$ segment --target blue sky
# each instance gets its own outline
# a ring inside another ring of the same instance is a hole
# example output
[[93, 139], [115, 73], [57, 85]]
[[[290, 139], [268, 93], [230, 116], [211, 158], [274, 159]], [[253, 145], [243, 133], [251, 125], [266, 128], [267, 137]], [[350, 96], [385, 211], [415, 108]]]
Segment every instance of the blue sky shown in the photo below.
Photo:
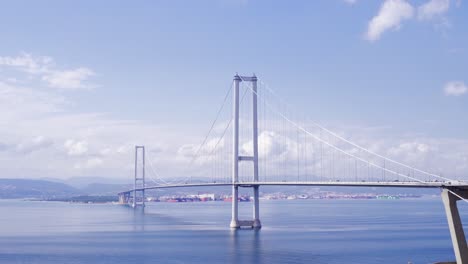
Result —
[[[248, 74], [254, 72], [296, 109], [316, 121], [346, 133], [356, 134], [363, 128], [386, 127], [365, 138], [377, 138], [381, 135], [391, 138], [388, 148], [397, 146], [411, 134], [413, 142], [441, 145], [433, 155], [455, 155], [463, 162], [468, 160], [467, 152], [448, 153], [455, 141], [457, 146], [468, 146], [468, 92], [467, 8], [466, 3], [458, 0], [384, 1], [356, 0], [306, 1], [204, 0], [200, 1], [141, 1], [137, 2], [97, 1], [8, 1], [2, 2], [0, 58], [0, 81], [4, 90], [3, 108], [11, 114], [2, 121], [0, 161], [6, 172], [2, 177], [64, 177], [97, 175], [123, 177], [129, 168], [125, 162], [130, 155], [106, 155], [133, 144], [143, 140], [164, 150], [177, 149], [186, 144], [195, 144], [201, 141], [236, 72]], [[18, 160], [30, 161], [30, 167], [22, 166]], [[56, 169], [43, 164], [58, 163]], [[176, 164], [168, 162], [167, 171]], [[464, 164], [457, 173], [468, 169]], [[40, 68], [31, 68], [32, 61]]]

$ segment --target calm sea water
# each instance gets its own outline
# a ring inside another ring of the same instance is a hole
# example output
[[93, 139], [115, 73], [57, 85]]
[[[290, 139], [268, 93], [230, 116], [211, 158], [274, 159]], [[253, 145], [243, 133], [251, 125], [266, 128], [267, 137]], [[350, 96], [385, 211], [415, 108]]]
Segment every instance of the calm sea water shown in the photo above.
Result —
[[[230, 203], [224, 202], [189, 203], [149, 203], [144, 212], [118, 205], [98, 205], [0, 200], [0, 263], [222, 263], [409, 263], [433, 263], [437, 261], [455, 260], [441, 199], [415, 199], [411, 200], [315, 200], [261, 201], [261, 219], [264, 226], [260, 231], [246, 230], [231, 231], [228, 227], [230, 220]], [[241, 216], [246, 219], [250, 216], [251, 203], [241, 203]], [[468, 206], [458, 203], [464, 219], [468, 214]]]

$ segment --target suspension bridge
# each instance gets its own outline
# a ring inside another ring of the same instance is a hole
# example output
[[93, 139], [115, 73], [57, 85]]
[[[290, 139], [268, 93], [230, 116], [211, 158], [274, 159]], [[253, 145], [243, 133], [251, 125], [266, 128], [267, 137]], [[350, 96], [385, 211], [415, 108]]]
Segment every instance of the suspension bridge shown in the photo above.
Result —
[[[422, 169], [397, 161], [395, 157], [379, 154], [378, 147], [367, 148], [298, 114], [270, 87], [255, 76], [240, 76], [236, 74], [212, 123], [208, 132], [199, 146], [184, 146], [180, 151], [186, 159], [187, 167], [181, 172], [184, 176], [171, 180], [158, 174], [151, 159], [145, 159], [145, 146], [135, 146], [135, 162], [134, 185], [132, 189], [119, 193], [119, 202], [136, 208], [145, 206], [145, 191], [168, 188], [211, 187], [228, 186], [232, 188], [232, 211], [231, 228], [249, 227], [261, 229], [259, 194], [260, 186], [334, 186], [381, 187], [439, 188], [445, 208], [457, 263], [468, 263], [468, 249], [456, 201], [468, 199], [468, 182], [452, 179], [442, 174], [437, 168]], [[247, 220], [240, 220], [238, 212], [239, 188], [253, 188], [253, 217]], [[146, 175], [145, 165], [148, 161], [152, 175]], [[232, 106], [228, 107], [229, 97], [232, 97]]]

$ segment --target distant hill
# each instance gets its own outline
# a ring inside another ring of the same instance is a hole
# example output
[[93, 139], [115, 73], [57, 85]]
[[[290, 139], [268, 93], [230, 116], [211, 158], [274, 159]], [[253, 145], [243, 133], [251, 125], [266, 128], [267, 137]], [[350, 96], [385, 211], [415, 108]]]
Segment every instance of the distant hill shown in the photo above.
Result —
[[44, 180], [18, 179], [0, 179], [0, 198], [4, 199], [7, 198], [40, 198], [59, 197], [63, 197], [82, 194], [82, 191], [63, 183], [55, 182]]
[[74, 177], [63, 180], [60, 181], [76, 188], [85, 188], [90, 185], [95, 184], [101, 184], [118, 185], [131, 184], [132, 182], [132, 178], [125, 179], [121, 178], [116, 178], [102, 177], [96, 176], [90, 177], [86, 176], [88, 177]]
[[106, 184], [117, 185], [132, 184], [134, 179], [130, 178], [114, 178], [94, 176], [84, 176], [82, 177], [73, 177], [64, 179], [43, 177], [45, 178], [39, 178], [39, 180], [43, 180], [47, 181], [63, 183], [71, 186], [78, 189], [84, 188], [89, 185], [94, 184]]
[[85, 186], [79, 189], [83, 192], [88, 195], [115, 195], [120, 192], [131, 189], [133, 186], [130, 184], [113, 184], [97, 183], [93, 183]]

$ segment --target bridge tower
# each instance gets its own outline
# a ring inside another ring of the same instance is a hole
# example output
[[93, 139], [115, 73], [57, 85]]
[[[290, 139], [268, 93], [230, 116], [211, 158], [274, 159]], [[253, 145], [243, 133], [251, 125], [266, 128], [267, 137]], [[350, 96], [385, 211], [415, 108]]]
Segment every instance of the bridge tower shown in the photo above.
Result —
[[[259, 216], [259, 185], [248, 186], [253, 188], [253, 195], [254, 199], [253, 208], [253, 220], [241, 221], [238, 218], [238, 189], [240, 185], [238, 180], [239, 172], [239, 163], [242, 162], [249, 161], [253, 163], [253, 182], [258, 182], [258, 135], [257, 112], [257, 78], [255, 75], [251, 76], [240, 76], [236, 74], [234, 78], [233, 107], [233, 157], [232, 180], [232, 219], [230, 225], [231, 228], [239, 228], [243, 226], [246, 226], [254, 228], [261, 228], [261, 224]], [[252, 118], [253, 122], [252, 125], [253, 131], [252, 135], [253, 149], [253, 156], [239, 156], [239, 90], [240, 82], [251, 82], [252, 86]]]
[[[134, 183], [133, 198], [132, 207], [135, 208], [138, 206], [145, 207], [145, 188], [144, 190], [145, 184], [145, 146], [135, 146], [135, 158], [134, 179]], [[142, 160], [139, 164], [139, 159], [140, 155]]]

